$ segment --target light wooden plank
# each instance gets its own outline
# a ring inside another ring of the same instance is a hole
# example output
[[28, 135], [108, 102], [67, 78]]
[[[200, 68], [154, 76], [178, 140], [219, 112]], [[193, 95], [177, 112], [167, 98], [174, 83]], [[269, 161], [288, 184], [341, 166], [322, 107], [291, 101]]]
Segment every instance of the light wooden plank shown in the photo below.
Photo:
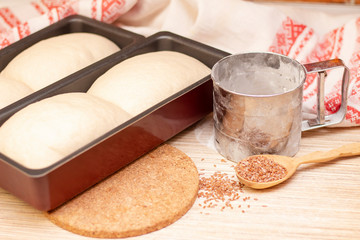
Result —
[[[327, 240], [350, 239], [360, 239], [360, 157], [352, 157], [327, 163], [311, 164], [301, 167], [297, 173], [288, 181], [271, 189], [259, 190], [244, 188], [241, 197], [237, 202], [233, 202], [234, 209], [227, 208], [221, 211], [220, 207], [204, 209], [198, 205], [203, 203], [204, 199], [198, 199], [188, 213], [175, 223], [161, 230], [132, 239], [139, 239], [258, 239], [322, 239]], [[48, 221], [40, 211], [34, 209], [0, 188], [0, 239], [89, 239], [68, 232], [59, 228]], [[234, 178], [233, 163], [229, 161], [224, 161], [222, 156], [212, 149], [206, 146], [206, 140], [212, 137], [211, 118], [208, 118], [173, 138], [168, 143], [182, 150], [192, 158], [202, 176], [209, 176], [218, 171], [225, 173]], [[360, 127], [337, 129], [320, 129], [303, 133], [299, 155], [318, 150], [329, 150], [340, 145], [352, 142], [360, 142]], [[200, 138], [196, 133], [200, 126], [203, 131]], [[246, 197], [250, 197], [246, 202], [242, 200]], [[241, 204], [241, 208], [236, 207]]]

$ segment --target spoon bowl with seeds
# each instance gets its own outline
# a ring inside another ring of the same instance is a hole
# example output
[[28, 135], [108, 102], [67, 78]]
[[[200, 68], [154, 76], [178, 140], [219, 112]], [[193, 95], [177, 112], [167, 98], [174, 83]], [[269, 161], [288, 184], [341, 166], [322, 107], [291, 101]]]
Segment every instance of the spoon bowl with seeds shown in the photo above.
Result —
[[256, 189], [265, 189], [279, 184], [290, 178], [301, 164], [325, 162], [339, 158], [360, 155], [360, 142], [358, 143], [351, 143], [329, 151], [318, 151], [299, 157], [290, 157], [278, 155], [254, 155], [241, 160], [236, 164], [235, 169], [236, 174], [240, 182], [249, 187]]

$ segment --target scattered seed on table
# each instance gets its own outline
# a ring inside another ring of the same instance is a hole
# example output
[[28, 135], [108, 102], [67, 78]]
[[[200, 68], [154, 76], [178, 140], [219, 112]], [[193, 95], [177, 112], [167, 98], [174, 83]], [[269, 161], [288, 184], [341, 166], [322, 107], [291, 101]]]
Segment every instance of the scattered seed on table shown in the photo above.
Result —
[[[200, 177], [198, 197], [204, 199], [202, 207], [209, 208], [214, 208], [219, 207], [222, 211], [226, 208], [230, 209], [234, 209], [232, 202], [238, 201], [243, 193], [244, 193], [242, 187], [244, 186], [236, 180], [230, 178], [228, 174], [218, 171], [210, 176], [202, 176]], [[245, 197], [246, 199], [251, 197]], [[214, 204], [218, 202], [220, 204]]]

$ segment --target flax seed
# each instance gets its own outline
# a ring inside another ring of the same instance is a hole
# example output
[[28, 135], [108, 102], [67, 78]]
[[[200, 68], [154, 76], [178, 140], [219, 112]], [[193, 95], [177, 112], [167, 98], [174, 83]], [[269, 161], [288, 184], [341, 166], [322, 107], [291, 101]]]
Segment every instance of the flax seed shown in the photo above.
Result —
[[[243, 185], [236, 180], [232, 179], [228, 174], [220, 172], [221, 171], [217, 171], [210, 176], [201, 176], [200, 179], [198, 198], [202, 198], [204, 199], [202, 207], [209, 208], [214, 208], [218, 207], [222, 212], [226, 209], [234, 209], [232, 202], [238, 201], [241, 197], [241, 193], [243, 193], [242, 189]], [[214, 204], [218, 202], [220, 204]]]
[[275, 181], [283, 178], [286, 176], [287, 172], [286, 168], [267, 157], [263, 156], [251, 156], [238, 162], [236, 166], [235, 165], [235, 169], [236, 173], [245, 179], [255, 182], [266, 182]]

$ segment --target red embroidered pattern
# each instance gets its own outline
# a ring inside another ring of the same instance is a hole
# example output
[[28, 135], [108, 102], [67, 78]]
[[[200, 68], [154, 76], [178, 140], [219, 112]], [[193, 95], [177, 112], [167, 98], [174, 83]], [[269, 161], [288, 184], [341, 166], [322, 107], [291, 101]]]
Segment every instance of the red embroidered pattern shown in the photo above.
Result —
[[91, 17], [94, 19], [96, 19], [97, 15], [97, 0], [92, 0], [91, 7]]
[[6, 38], [2, 39], [0, 41], [0, 49], [1, 49], [9, 45], [10, 45], [11, 42]]
[[[326, 35], [325, 36], [323, 40], [316, 45], [314, 49], [308, 57], [306, 61], [307, 63], [320, 61], [329, 60], [329, 59], [338, 57], [342, 44], [343, 38], [343, 27], [342, 27], [338, 29], [335, 29]], [[334, 48], [337, 46], [337, 49]], [[338, 37], [336, 36], [339, 35]]]
[[360, 111], [351, 106], [347, 106], [347, 109], [346, 120], [350, 121], [352, 123], [356, 124], [360, 124]]
[[65, 0], [41, 0], [41, 3], [49, 9], [47, 10], [50, 10], [54, 8], [60, 7], [66, 5], [70, 5], [68, 4], [72, 2], [71, 1]]
[[40, 4], [39, 4], [36, 2], [31, 2], [31, 5], [35, 7], [34, 8], [38, 11], [37, 12], [42, 15], [46, 13], [41, 7]]
[[17, 27], [19, 38], [21, 39], [29, 35], [30, 35], [31, 31], [30, 33], [30, 26], [29, 28], [28, 22], [26, 22], [24, 23], [17, 26]]
[[[24, 5], [24, 16], [16, 16], [17, 12], [12, 7], [14, 6], [4, 7], [0, 8], [0, 34], [1, 32], [0, 41], [0, 48], [2, 48], [25, 36], [29, 35], [32, 28], [37, 29], [37, 21], [31, 21], [24, 23], [21, 21], [27, 17], [31, 19], [41, 16], [41, 19], [45, 19], [49, 22], [41, 24], [41, 26], [50, 25], [68, 16], [79, 13], [86, 15], [95, 19], [109, 23], [112, 22], [124, 13], [126, 4], [133, 4], [134, 0], [28, 0]], [[29, 16], [27, 16], [27, 8], [29, 11]]]
[[4, 8], [0, 8], [0, 16], [8, 26], [12, 28], [12, 27], [16, 27], [17, 25], [21, 24], [21, 22], [13, 13], [9, 8], [5, 7]]
[[333, 58], [338, 58], [340, 54], [341, 49], [343, 44], [344, 27], [344, 26], [340, 28], [338, 32], [338, 37], [337, 44], [338, 42], [336, 49], [335, 49]]
[[78, 11], [74, 10], [74, 8], [70, 6], [66, 7], [64, 6], [60, 6], [62, 7], [57, 7], [56, 9], [58, 20], [62, 19], [71, 15], [77, 14], [75, 13]]
[[117, 14], [121, 8], [125, 5], [125, 0], [102, 0], [102, 12], [101, 21], [103, 21], [107, 23], [111, 23], [116, 20], [116, 19], [118, 16], [118, 14]]
[[[304, 84], [304, 91], [306, 88], [307, 90], [310, 85], [311, 82], [312, 84], [317, 77], [317, 73], [310, 73], [312, 74], [308, 74]], [[313, 90], [306, 93], [306, 94], [304, 93], [303, 97], [303, 101], [306, 101], [315, 95], [316, 95], [317, 91], [317, 85]]]
[[290, 51], [300, 34], [306, 29], [305, 25], [294, 22], [291, 18], [287, 17], [283, 22], [282, 24], [282, 28], [277, 31], [273, 45], [268, 49], [272, 52], [279, 53], [279, 54], [288, 55]]
[[335, 91], [329, 94], [325, 97], [325, 107], [326, 111], [331, 114], [337, 112], [340, 107], [341, 103], [341, 97], [340, 88], [339, 91], [335, 92]]
[[350, 83], [355, 83], [352, 85], [351, 94], [349, 98], [348, 99], [349, 103], [347, 109], [347, 113], [345, 119], [351, 123], [354, 124], [360, 124], [360, 111], [351, 105], [352, 105], [352, 101], [354, 101], [353, 105], [356, 105], [360, 103], [360, 19], [359, 17], [356, 21], [356, 23], [357, 35], [355, 52], [353, 53], [349, 63], [350, 73]]
[[[341, 43], [337, 44], [338, 47], [334, 54], [339, 54], [342, 45], [342, 41], [343, 27], [342, 28], [333, 30], [325, 36], [324, 40], [316, 45], [314, 49], [307, 58], [305, 62], [308, 63], [321, 61], [328, 60], [334, 57], [333, 55], [336, 44], [336, 40], [341, 40]], [[309, 74], [306, 79], [304, 86], [304, 91], [303, 101], [307, 101], [309, 99], [317, 93], [317, 86], [311, 91], [305, 92], [312, 84], [315, 84], [317, 78], [317, 74]], [[333, 89], [331, 93], [327, 96], [325, 104], [327, 111], [336, 112], [339, 107], [340, 102], [333, 100], [339, 93], [338, 89]], [[336, 38], [339, 33], [341, 37]]]
[[313, 35], [314, 34], [314, 30], [313, 29], [309, 29], [305, 36], [304, 37], [301, 41], [296, 50], [295, 51], [293, 58], [297, 58], [298, 56], [306, 45]]

